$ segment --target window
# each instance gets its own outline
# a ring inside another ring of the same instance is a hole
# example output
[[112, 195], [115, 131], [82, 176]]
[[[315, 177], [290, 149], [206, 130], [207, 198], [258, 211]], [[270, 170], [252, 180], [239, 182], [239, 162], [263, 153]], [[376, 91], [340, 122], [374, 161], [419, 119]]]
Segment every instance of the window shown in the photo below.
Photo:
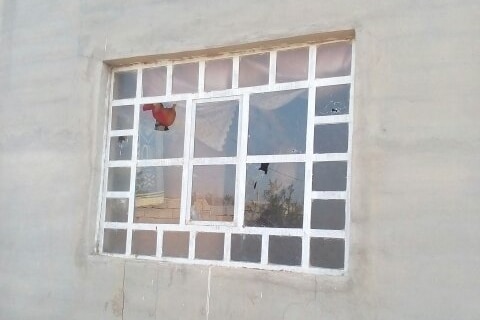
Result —
[[352, 40], [309, 44], [178, 61], [163, 61], [150, 65], [141, 64], [113, 69], [111, 96], [100, 228], [98, 233], [99, 251], [108, 255], [138, 257], [155, 260], [328, 274], [342, 274], [346, 268], [348, 257], [346, 248], [348, 243], [352, 92]]

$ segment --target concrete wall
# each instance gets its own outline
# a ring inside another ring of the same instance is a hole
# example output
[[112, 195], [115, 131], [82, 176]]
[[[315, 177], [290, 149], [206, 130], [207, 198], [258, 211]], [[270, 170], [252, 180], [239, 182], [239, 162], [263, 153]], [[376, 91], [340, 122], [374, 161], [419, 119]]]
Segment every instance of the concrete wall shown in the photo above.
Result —
[[[479, 86], [480, 80], [480, 3], [476, 0], [453, 1], [384, 0], [224, 1], [80, 0], [64, 1], [2, 0], [0, 8], [0, 319], [417, 319], [480, 319], [480, 272], [480, 125]], [[107, 60], [218, 47], [306, 34], [349, 29], [356, 30], [357, 45], [351, 226], [350, 269], [344, 278], [274, 272], [127, 261], [91, 255], [93, 250], [105, 111], [104, 94], [108, 71], [103, 62]]]

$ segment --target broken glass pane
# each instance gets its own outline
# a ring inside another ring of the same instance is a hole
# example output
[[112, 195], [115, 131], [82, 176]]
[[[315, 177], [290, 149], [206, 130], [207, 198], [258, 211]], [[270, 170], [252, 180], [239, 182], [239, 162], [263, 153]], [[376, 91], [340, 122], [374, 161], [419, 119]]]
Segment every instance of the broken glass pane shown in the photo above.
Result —
[[317, 162], [313, 163], [313, 180], [312, 185], [314, 191], [346, 191], [347, 169], [347, 162], [343, 161], [334, 161], [332, 162]]
[[161, 96], [165, 95], [166, 91], [166, 75], [167, 71], [165, 66], [154, 68], [148, 68], [143, 70], [142, 82], [143, 86], [143, 97], [157, 96]]
[[165, 257], [171, 257], [188, 258], [189, 250], [189, 232], [164, 231], [163, 236], [163, 246], [162, 255]]
[[223, 90], [232, 88], [232, 59], [220, 59], [214, 60], [206, 61], [205, 66], [205, 86], [204, 90], [207, 91]]
[[126, 250], [126, 241], [127, 231], [123, 229], [104, 229], [103, 250], [104, 253], [110, 253], [125, 254]]
[[239, 87], [243, 87], [263, 85], [268, 84], [269, 78], [269, 73], [270, 53], [263, 53], [261, 54], [257, 54], [244, 56], [240, 57], [239, 74]]
[[344, 153], [348, 151], [348, 123], [340, 123], [338, 124], [331, 124], [319, 125], [315, 126], [314, 133], [314, 153]]
[[172, 83], [172, 94], [185, 93], [194, 93], [198, 91], [198, 78], [199, 74], [198, 63], [187, 63], [183, 64], [177, 64], [173, 66]]
[[133, 136], [117, 136], [110, 139], [110, 145], [109, 160], [113, 161], [116, 160], [130, 160], [132, 155], [132, 144]]
[[244, 220], [246, 226], [285, 228], [301, 228], [303, 224], [304, 179], [304, 163], [256, 163], [247, 165]]
[[345, 229], [345, 200], [339, 199], [331, 199], [327, 200], [312, 200], [311, 221], [311, 228], [314, 229], [341, 230]]
[[302, 249], [302, 237], [278, 236], [269, 236], [268, 262], [272, 264], [288, 265], [293, 266], [297, 265], [301, 265]]
[[231, 260], [233, 261], [256, 262], [260, 262], [261, 258], [262, 237], [261, 235], [239, 234], [232, 234], [231, 239]]
[[192, 180], [191, 213], [191, 219], [198, 221], [233, 221], [234, 211], [235, 187], [235, 165], [206, 165], [202, 166], [194, 166]]
[[329, 268], [336, 269], [340, 269], [344, 268], [344, 264], [345, 246], [344, 239], [322, 238], [311, 238], [310, 243], [310, 265], [316, 267]]
[[205, 157], [236, 156], [237, 152], [237, 139], [238, 125], [239, 103], [238, 99], [227, 101], [203, 103], [197, 103], [195, 117], [195, 132], [194, 157]]
[[132, 98], [136, 96], [137, 77], [137, 73], [136, 69], [131, 71], [124, 71], [116, 72], [114, 75], [113, 99], [121, 99]]
[[130, 187], [130, 167], [110, 167], [108, 174], [108, 182], [107, 191], [129, 191]]
[[105, 221], [110, 222], [127, 222], [128, 218], [128, 205], [129, 201], [128, 198], [107, 198], [106, 200]]
[[295, 90], [255, 94], [251, 95], [250, 101], [249, 124], [248, 147], [248, 155], [254, 155], [287, 154], [300, 154], [305, 153], [306, 139], [307, 109], [307, 105], [308, 93], [306, 89]]
[[350, 75], [351, 66], [352, 50], [351, 42], [346, 41], [323, 44], [317, 47], [316, 66], [316, 78], [320, 78], [344, 76]]
[[160, 166], [158, 167], [138, 167], [136, 173], [135, 200], [134, 223], [179, 224], [182, 181], [182, 166]]
[[195, 259], [216, 260], [223, 260], [224, 252], [224, 233], [199, 233], [196, 235], [195, 248]]
[[[185, 117], [186, 101], [178, 101], [159, 104], [149, 104], [143, 105], [140, 112], [139, 127], [138, 154], [138, 159], [154, 159], [183, 158], [184, 146]], [[175, 110], [175, 117], [173, 122], [167, 126], [168, 130], [165, 130], [165, 126], [163, 125], [154, 118], [154, 112], [161, 122], [164, 116], [170, 116], [174, 112], [170, 110]], [[171, 108], [175, 105], [174, 109]]]
[[130, 105], [126, 106], [112, 106], [112, 115], [111, 130], [119, 130], [132, 129], [133, 127], [134, 107]]
[[342, 85], [338, 85], [321, 87], [317, 87], [316, 92], [315, 108], [315, 112], [316, 116], [336, 115], [347, 114], [349, 113], [349, 104], [350, 88], [350, 84], [344, 84]]
[[156, 254], [156, 243], [157, 235], [156, 231], [144, 230], [133, 230], [132, 239], [132, 244], [131, 253], [136, 255], [155, 256]]
[[309, 48], [305, 46], [304, 48], [285, 50], [277, 52], [276, 77], [276, 81], [277, 83], [293, 81], [307, 80], [308, 76], [308, 66]]

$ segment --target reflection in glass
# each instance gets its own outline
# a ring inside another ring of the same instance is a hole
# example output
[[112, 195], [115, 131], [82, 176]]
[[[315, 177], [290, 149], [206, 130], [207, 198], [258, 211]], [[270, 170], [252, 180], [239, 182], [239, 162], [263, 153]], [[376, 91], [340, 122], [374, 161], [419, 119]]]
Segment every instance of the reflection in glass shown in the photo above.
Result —
[[308, 64], [309, 50], [308, 46], [303, 48], [277, 51], [276, 78], [277, 83], [293, 81], [307, 80], [308, 76]]
[[118, 136], [110, 138], [110, 145], [109, 160], [113, 161], [116, 160], [130, 160], [132, 155], [132, 140], [133, 140], [132, 136]]
[[138, 153], [138, 159], [155, 159], [178, 158], [182, 158], [183, 156], [185, 123], [185, 115], [186, 105], [185, 101], [181, 101], [177, 102], [162, 103], [166, 108], [170, 108], [173, 104], [177, 105], [175, 107], [176, 115], [174, 123], [168, 127], [168, 131], [165, 131], [162, 126], [161, 130], [156, 130], [156, 121], [150, 110], [144, 111], [140, 111], [139, 128]]
[[348, 151], [348, 123], [340, 123], [338, 124], [331, 124], [319, 125], [315, 126], [314, 133], [314, 153], [344, 153]]
[[132, 129], [133, 125], [134, 107], [130, 105], [126, 106], [113, 106], [112, 109], [112, 115], [111, 130], [119, 130]]
[[342, 85], [338, 85], [322, 87], [317, 87], [316, 92], [315, 108], [315, 112], [316, 116], [336, 115], [347, 114], [349, 113], [349, 100], [350, 84], [344, 84]]
[[128, 218], [128, 205], [129, 201], [128, 198], [107, 198], [106, 200], [105, 221], [110, 222], [127, 222]]
[[224, 233], [200, 233], [202, 232], [196, 234], [195, 249], [195, 259], [216, 260], [222, 260], [224, 255]]
[[113, 99], [122, 99], [131, 98], [135, 97], [136, 93], [137, 77], [137, 73], [136, 69], [131, 71], [124, 71], [116, 72], [114, 75]]
[[156, 96], [160, 96], [165, 95], [166, 91], [166, 75], [167, 71], [165, 66], [160, 67], [144, 69], [142, 77], [143, 91], [143, 97]]
[[172, 257], [187, 258], [189, 251], [189, 232], [164, 231], [163, 236], [163, 246], [162, 255], [165, 257]]
[[198, 221], [233, 221], [234, 211], [235, 187], [235, 165], [207, 165], [203, 166], [194, 166], [192, 179], [191, 214], [191, 219]]
[[110, 253], [125, 254], [126, 248], [126, 241], [127, 231], [123, 229], [104, 229], [103, 248], [103, 253]]
[[159, 167], [138, 167], [136, 173], [135, 204], [134, 219], [134, 223], [147, 223], [170, 224], [175, 224], [179, 223], [181, 195], [182, 175], [182, 166], [161, 166]]
[[172, 83], [172, 94], [185, 93], [194, 93], [198, 91], [198, 78], [199, 74], [198, 63], [187, 63], [183, 64], [177, 64], [173, 66]]
[[323, 44], [317, 47], [316, 66], [316, 78], [320, 78], [344, 76], [350, 75], [351, 66], [352, 50], [351, 42], [346, 41]]
[[339, 199], [331, 199], [327, 200], [312, 200], [311, 223], [311, 228], [314, 229], [341, 230], [345, 229], [345, 200]]
[[155, 256], [156, 254], [156, 246], [157, 232], [150, 230], [133, 230], [132, 239], [132, 244], [131, 253], [136, 255]]
[[237, 137], [238, 125], [239, 103], [238, 99], [229, 101], [213, 102], [197, 104], [195, 116], [195, 138], [194, 157], [200, 157], [236, 156], [237, 152]]
[[110, 167], [108, 173], [108, 182], [107, 191], [129, 191], [130, 187], [130, 167]]
[[318, 238], [311, 238], [310, 243], [310, 265], [312, 266], [325, 268], [340, 269], [344, 268], [344, 260], [345, 248], [344, 239]]
[[244, 218], [246, 226], [290, 228], [301, 228], [303, 224], [304, 179], [304, 163], [278, 163], [262, 164], [258, 163], [256, 164], [247, 164], [247, 168], [245, 200], [245, 209]]
[[292, 266], [297, 265], [301, 265], [302, 247], [302, 237], [276, 236], [269, 236], [268, 262], [272, 264], [288, 265]]
[[343, 161], [334, 161], [332, 162], [313, 162], [313, 176], [312, 187], [314, 191], [346, 191], [347, 169], [347, 162]]
[[214, 60], [206, 61], [205, 66], [205, 86], [204, 90], [207, 91], [223, 90], [232, 88], [232, 59], [220, 59]]
[[248, 155], [289, 154], [300, 154], [305, 153], [306, 139], [307, 107], [307, 89], [295, 90], [256, 94], [252, 95], [250, 99], [248, 148]]
[[260, 262], [261, 258], [262, 237], [261, 235], [239, 234], [232, 234], [231, 239], [231, 260], [233, 261], [256, 262]]
[[270, 53], [261, 53], [263, 54], [258, 54], [243, 56], [240, 57], [239, 72], [239, 87], [243, 87], [263, 85], [268, 84], [269, 78], [269, 73]]

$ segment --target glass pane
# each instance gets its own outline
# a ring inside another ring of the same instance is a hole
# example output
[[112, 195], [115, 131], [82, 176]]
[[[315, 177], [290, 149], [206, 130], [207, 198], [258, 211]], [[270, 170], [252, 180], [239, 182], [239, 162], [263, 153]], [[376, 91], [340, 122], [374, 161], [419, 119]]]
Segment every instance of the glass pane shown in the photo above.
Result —
[[126, 106], [116, 106], [112, 107], [112, 115], [111, 130], [119, 130], [132, 129], [133, 127], [134, 107], [130, 105]]
[[268, 53], [259, 54], [251, 55], [240, 57], [239, 70], [239, 87], [255, 86], [268, 84], [269, 78], [269, 68], [270, 54]]
[[301, 228], [303, 224], [304, 179], [304, 163], [257, 163], [255, 164], [247, 164], [246, 188], [245, 197], [245, 215], [244, 217], [246, 226], [290, 228]]
[[206, 91], [223, 90], [232, 88], [232, 59], [220, 59], [216, 60], [206, 61], [205, 68], [205, 86], [204, 90]]
[[177, 158], [182, 158], [184, 149], [185, 116], [186, 104], [184, 100], [178, 102], [151, 104], [143, 105], [140, 113], [139, 126], [138, 155], [138, 159], [154, 159]]
[[294, 90], [269, 93], [264, 93], [251, 95], [250, 102], [249, 122], [248, 151], [248, 155], [287, 154], [300, 154], [305, 153], [306, 138], [307, 106], [308, 93], [306, 89]]
[[345, 227], [345, 200], [332, 199], [332, 200], [312, 200], [311, 225], [311, 229], [316, 229], [343, 230]]
[[310, 243], [310, 262], [311, 266], [326, 268], [340, 269], [344, 268], [344, 260], [345, 248], [344, 239], [318, 238], [311, 238]]
[[313, 183], [312, 183], [314, 191], [346, 191], [347, 166], [347, 162], [342, 161], [340, 162], [319, 162], [313, 163]]
[[123, 198], [119, 199], [113, 198], [106, 198], [106, 202], [105, 221], [110, 222], [127, 222], [128, 218], [128, 205], [129, 201], [128, 198]]
[[134, 217], [134, 223], [140, 223], [179, 224], [181, 194], [182, 180], [182, 166], [166, 166], [164, 167], [138, 167], [136, 174], [135, 206]]
[[198, 63], [187, 63], [185, 64], [178, 64], [173, 66], [172, 85], [172, 93], [176, 94], [179, 93], [194, 93], [198, 91], [198, 76], [199, 72], [198, 67]]
[[339, 124], [335, 124], [319, 125], [315, 126], [314, 133], [314, 153], [344, 153], [348, 151], [348, 123], [341, 123]]
[[261, 258], [262, 236], [260, 235], [238, 234], [232, 234], [231, 239], [231, 260], [235, 261], [256, 262], [260, 262]]
[[108, 177], [108, 182], [107, 191], [129, 191], [130, 187], [130, 167], [116, 167], [114, 168], [109, 168]]
[[156, 243], [157, 235], [156, 231], [138, 230], [133, 230], [132, 239], [132, 246], [131, 253], [137, 255], [156, 256]]
[[352, 52], [351, 42], [343, 41], [344, 42], [339, 42], [324, 44], [317, 47], [316, 66], [316, 78], [334, 77], [350, 75]]
[[270, 236], [269, 239], [268, 262], [273, 264], [290, 265], [301, 265], [302, 247], [302, 237], [275, 236]]
[[309, 47], [295, 49], [280, 51], [277, 52], [276, 78], [276, 82], [284, 82], [304, 80], [308, 79], [308, 67]]
[[191, 212], [191, 219], [199, 221], [233, 221], [234, 211], [235, 187], [235, 165], [208, 165], [204, 166], [194, 166], [192, 181]]
[[218, 260], [222, 260], [224, 255], [224, 233], [199, 233], [196, 235], [195, 250], [195, 259]]
[[123, 229], [104, 229], [103, 250], [104, 253], [112, 253], [125, 254], [126, 248], [126, 241], [127, 231]]
[[114, 76], [113, 99], [119, 99], [132, 98], [136, 96], [137, 74], [136, 69], [131, 71], [127, 71], [115, 72]]
[[165, 66], [160, 67], [144, 69], [143, 72], [142, 82], [143, 84], [143, 97], [154, 96], [160, 96], [165, 95], [166, 91], [166, 75], [167, 71]]
[[109, 160], [130, 160], [132, 155], [132, 140], [133, 140], [132, 136], [120, 136], [116, 137], [112, 137], [110, 141], [110, 145]]
[[235, 156], [237, 153], [237, 140], [238, 124], [239, 104], [239, 100], [229, 100], [231, 101], [213, 102], [197, 104], [195, 118], [195, 138], [194, 157], [208, 157]]
[[343, 85], [338, 85], [322, 87], [317, 87], [316, 91], [315, 110], [315, 114], [319, 116], [349, 114], [349, 106], [350, 84], [345, 84]]
[[165, 257], [175, 257], [188, 258], [189, 248], [189, 232], [175, 232], [165, 231], [163, 234], [163, 246], [162, 255]]

